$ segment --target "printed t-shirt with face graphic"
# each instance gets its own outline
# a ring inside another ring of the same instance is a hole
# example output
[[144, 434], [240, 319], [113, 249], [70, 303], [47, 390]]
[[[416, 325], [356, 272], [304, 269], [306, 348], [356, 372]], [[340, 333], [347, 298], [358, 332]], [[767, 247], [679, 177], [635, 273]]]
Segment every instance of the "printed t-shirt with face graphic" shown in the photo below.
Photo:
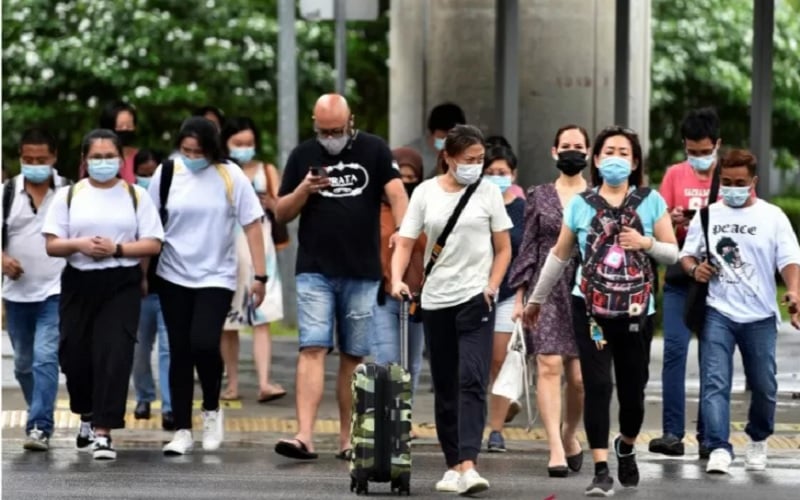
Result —
[[[779, 320], [780, 314], [776, 300], [776, 287], [775, 272], [790, 264], [800, 264], [800, 249], [796, 236], [786, 215], [776, 206], [759, 199], [752, 206], [741, 208], [731, 208], [720, 202], [710, 204], [708, 237], [711, 250], [712, 263], [719, 271], [710, 282], [707, 304], [737, 323], [747, 323], [762, 320], [774, 315]], [[706, 253], [699, 213], [693, 219], [680, 257], [691, 256], [702, 260]]]
[[308, 174], [311, 167], [322, 167], [331, 183], [328, 188], [309, 197], [300, 214], [296, 274], [319, 273], [329, 277], [380, 280], [382, 276], [379, 247], [381, 198], [386, 184], [400, 175], [394, 166], [391, 151], [381, 138], [359, 131], [345, 149], [338, 156], [330, 156], [315, 139], [308, 140], [296, 147], [289, 156], [283, 175], [279, 196], [291, 194]]

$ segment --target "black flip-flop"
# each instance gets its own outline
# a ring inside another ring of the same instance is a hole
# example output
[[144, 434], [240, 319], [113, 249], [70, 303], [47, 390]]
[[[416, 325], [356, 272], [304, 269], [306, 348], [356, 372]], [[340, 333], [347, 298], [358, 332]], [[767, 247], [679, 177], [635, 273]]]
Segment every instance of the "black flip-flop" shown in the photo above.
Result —
[[335, 458], [340, 460], [347, 461], [351, 461], [352, 459], [353, 454], [353, 450], [349, 448], [344, 450], [335, 455]]
[[313, 460], [318, 458], [318, 454], [309, 451], [305, 443], [297, 439], [288, 441], [280, 440], [275, 446], [275, 452], [286, 457], [299, 460]]

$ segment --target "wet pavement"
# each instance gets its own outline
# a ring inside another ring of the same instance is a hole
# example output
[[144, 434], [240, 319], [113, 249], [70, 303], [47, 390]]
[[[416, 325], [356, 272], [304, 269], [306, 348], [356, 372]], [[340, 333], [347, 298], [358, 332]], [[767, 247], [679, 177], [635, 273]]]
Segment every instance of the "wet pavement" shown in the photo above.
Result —
[[[69, 413], [65, 387], [60, 388], [53, 449], [45, 454], [21, 451], [26, 407], [13, 376], [13, 362], [4, 336], [2, 376], [2, 497], [28, 500], [42, 498], [193, 498], [345, 498], [350, 496], [346, 464], [332, 458], [337, 449], [338, 414], [333, 395], [337, 364], [336, 354], [329, 356], [326, 371], [326, 394], [319, 412], [316, 445], [323, 457], [316, 463], [293, 463], [273, 454], [275, 440], [293, 433], [295, 428], [293, 391], [296, 339], [278, 337], [274, 344], [273, 379], [288, 389], [289, 397], [262, 405], [255, 401], [257, 388], [250, 358], [251, 344], [246, 336], [242, 338], [241, 400], [226, 404], [226, 442], [221, 450], [212, 454], [198, 451], [188, 457], [166, 458], [159, 451], [169, 435], [161, 430], [157, 401], [152, 420], [133, 420], [131, 400], [126, 429], [113, 433], [120, 457], [113, 463], [99, 463], [73, 450], [77, 418]], [[800, 392], [800, 332], [782, 331], [778, 347], [779, 390], [776, 433], [770, 440], [770, 469], [763, 473], [745, 472], [740, 459], [735, 462], [730, 476], [712, 478], [704, 473], [704, 465], [696, 460], [696, 442], [687, 436], [687, 458], [667, 459], [647, 452], [647, 441], [661, 434], [660, 376], [663, 344], [654, 341], [645, 422], [637, 447], [643, 482], [637, 490], [617, 490], [617, 496], [643, 498], [800, 498], [800, 399], [792, 399], [792, 392]], [[591, 461], [587, 452], [585, 472], [567, 479], [546, 478], [547, 457], [545, 435], [538, 421], [530, 433], [524, 430], [524, 415], [520, 415], [506, 431], [508, 455], [481, 455], [481, 470], [492, 483], [492, 490], [480, 496], [496, 498], [580, 498], [591, 477]], [[426, 365], [415, 402], [414, 420], [419, 439], [415, 441], [412, 495], [421, 498], [440, 498], [432, 489], [445, 467], [436, 443], [429, 375]], [[747, 440], [743, 430], [749, 398], [738, 359], [732, 406], [732, 441], [740, 458]], [[687, 377], [687, 429], [691, 435], [697, 400], [697, 366], [690, 361]], [[373, 485], [370, 492], [388, 494], [389, 485]]]

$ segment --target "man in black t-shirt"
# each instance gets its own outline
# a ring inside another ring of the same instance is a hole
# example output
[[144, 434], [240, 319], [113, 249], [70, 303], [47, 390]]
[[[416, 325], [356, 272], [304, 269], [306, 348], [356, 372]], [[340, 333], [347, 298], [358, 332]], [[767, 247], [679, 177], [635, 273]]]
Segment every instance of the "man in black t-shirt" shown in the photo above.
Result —
[[345, 98], [334, 93], [319, 97], [314, 109], [316, 137], [300, 144], [290, 154], [283, 175], [276, 212], [278, 221], [287, 222], [300, 215], [296, 272], [300, 353], [298, 359], [296, 381], [298, 432], [293, 439], [279, 441], [275, 448], [276, 453], [295, 459], [314, 459], [312, 433], [318, 407], [323, 394], [325, 356], [334, 346], [334, 325], [336, 325], [340, 360], [337, 391], [340, 415], [340, 458], [349, 459], [351, 397], [350, 380], [354, 369], [370, 351], [372, 342], [373, 311], [382, 274], [379, 245], [381, 197], [385, 194], [392, 208], [395, 224], [399, 228], [409, 200], [398, 172], [394, 167], [391, 152], [383, 140], [376, 136], [355, 130], [351, 113]]

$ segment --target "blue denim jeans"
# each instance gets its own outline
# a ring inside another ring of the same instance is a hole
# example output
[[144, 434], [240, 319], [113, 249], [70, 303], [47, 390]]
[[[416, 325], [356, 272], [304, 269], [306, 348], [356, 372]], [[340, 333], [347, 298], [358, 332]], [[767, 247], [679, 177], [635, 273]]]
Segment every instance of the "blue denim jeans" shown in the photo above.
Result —
[[[377, 364], [400, 363], [400, 301], [387, 295], [385, 305], [375, 305], [375, 319], [374, 323], [375, 329], [372, 340], [372, 352]], [[409, 322], [408, 335], [408, 367], [412, 380], [412, 397], [415, 392], [418, 384], [419, 375], [422, 364], [422, 356], [424, 345], [424, 331], [422, 323]]]
[[156, 398], [156, 391], [151, 366], [151, 352], [157, 336], [158, 342], [159, 385], [161, 393], [162, 407], [162, 413], [172, 412], [169, 382], [170, 352], [166, 326], [165, 325], [158, 295], [153, 293], [142, 299], [138, 336], [138, 341], [135, 347], [132, 373], [137, 402], [153, 402]]
[[379, 281], [343, 278], [332, 278], [316, 273], [300, 273], [296, 278], [299, 337], [299, 348], [322, 347], [332, 350], [334, 346], [334, 324], [338, 335], [338, 347], [341, 352], [356, 357], [362, 357], [370, 355], [371, 341], [370, 336], [373, 331], [373, 317]]
[[[663, 314], [664, 348], [662, 376], [663, 409], [662, 418], [663, 432], [683, 439], [685, 432], [685, 403], [686, 369], [689, 346], [692, 334], [683, 322], [684, 307], [688, 290], [684, 287], [665, 284], [663, 291]], [[701, 405], [698, 405], [697, 428], [697, 436], [698, 442], [703, 442], [703, 426]], [[702, 386], [699, 399], [702, 403]], [[698, 351], [698, 366], [700, 363], [700, 356]]]
[[723, 448], [733, 454], [732, 446], [729, 442], [730, 426], [730, 401], [733, 367], [733, 356], [737, 345], [741, 354], [746, 377], [751, 390], [751, 399], [745, 432], [754, 441], [763, 441], [773, 433], [776, 407], [777, 384], [776, 375], [776, 346], [777, 328], [775, 317], [749, 323], [736, 323], [712, 308], [708, 308], [704, 332], [701, 341], [702, 360], [701, 371], [701, 381], [703, 388], [702, 412], [704, 417], [705, 443], [709, 450]]
[[20, 385], [28, 406], [28, 419], [26, 425], [26, 433], [35, 427], [50, 437], [54, 424], [54, 410], [58, 387], [59, 366], [58, 359], [59, 335], [59, 295], [53, 295], [43, 301], [26, 303], [4, 300], [8, 332], [14, 351], [15, 375]]

